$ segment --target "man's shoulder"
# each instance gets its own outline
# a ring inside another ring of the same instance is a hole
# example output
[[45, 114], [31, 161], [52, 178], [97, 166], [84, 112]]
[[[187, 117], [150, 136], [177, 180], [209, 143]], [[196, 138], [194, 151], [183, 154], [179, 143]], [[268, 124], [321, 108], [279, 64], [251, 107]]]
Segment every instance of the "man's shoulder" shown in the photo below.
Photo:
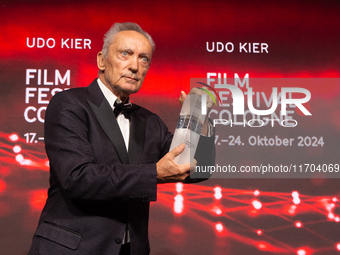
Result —
[[151, 115], [156, 115], [156, 114], [145, 108], [137, 104], [135, 104], [133, 103], [132, 105], [136, 112], [138, 112], [138, 114]]
[[57, 93], [53, 96], [52, 100], [57, 101], [61, 100], [62, 101], [68, 101], [71, 99], [78, 101], [79, 100], [86, 100], [90, 98], [90, 93], [91, 95], [90, 88], [95, 89], [96, 84], [96, 80], [89, 85], [84, 87], [81, 87], [71, 88]]
[[135, 111], [134, 111], [136, 114], [145, 116], [146, 119], [151, 119], [149, 120], [153, 119], [157, 121], [157, 122], [161, 122], [163, 125], [163, 122], [159, 116], [155, 113], [139, 105], [135, 104], [133, 104], [133, 106], [135, 109]]

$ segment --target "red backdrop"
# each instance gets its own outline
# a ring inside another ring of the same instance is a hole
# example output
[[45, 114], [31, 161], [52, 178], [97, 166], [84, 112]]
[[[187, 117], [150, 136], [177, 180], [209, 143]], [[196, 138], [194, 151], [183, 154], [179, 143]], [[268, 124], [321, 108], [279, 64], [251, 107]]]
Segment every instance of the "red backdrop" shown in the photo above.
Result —
[[[325, 164], [339, 164], [339, 100], [340, 92], [338, 84], [340, 60], [339, 14], [340, 4], [336, 1], [256, 1], [223, 2], [219, 1], [74, 1], [17, 1], [1, 2], [0, 67], [0, 144], [0, 245], [2, 254], [27, 254], [40, 212], [45, 202], [48, 185], [48, 164], [43, 145], [43, 123], [44, 109], [55, 90], [88, 85], [97, 76], [96, 55], [101, 49], [103, 35], [114, 22], [132, 21], [137, 23], [153, 36], [156, 46], [151, 67], [140, 92], [132, 97], [133, 101], [159, 114], [172, 132], [175, 128], [180, 108], [177, 99], [181, 90], [189, 91], [190, 78], [206, 78], [208, 73], [225, 73], [232, 78], [236, 72], [242, 79], [247, 74], [251, 78], [294, 78], [333, 79], [330, 84], [321, 82], [303, 87], [311, 91], [310, 109], [313, 115], [312, 119], [302, 116], [296, 129], [262, 129], [259, 134], [281, 134], [285, 137], [310, 136], [324, 137], [325, 145], [317, 148], [294, 146], [286, 149], [276, 148], [224, 146], [218, 148], [218, 156], [239, 164], [261, 164], [265, 156], [274, 158], [276, 164], [290, 164], [301, 157], [307, 162], [314, 158]], [[225, 178], [213, 178], [199, 185], [160, 185], [158, 191], [158, 201], [151, 206], [150, 227], [151, 254], [173, 255], [178, 254], [339, 254], [340, 246], [338, 187], [339, 178], [309, 178], [274, 179], [247, 178], [231, 179]], [[240, 51], [240, 44], [266, 43], [268, 50], [258, 53]], [[244, 138], [255, 134], [252, 128], [235, 129], [230, 134]], [[217, 42], [235, 45], [233, 50], [217, 52]], [[208, 52], [211, 48], [215, 42], [214, 52]]]

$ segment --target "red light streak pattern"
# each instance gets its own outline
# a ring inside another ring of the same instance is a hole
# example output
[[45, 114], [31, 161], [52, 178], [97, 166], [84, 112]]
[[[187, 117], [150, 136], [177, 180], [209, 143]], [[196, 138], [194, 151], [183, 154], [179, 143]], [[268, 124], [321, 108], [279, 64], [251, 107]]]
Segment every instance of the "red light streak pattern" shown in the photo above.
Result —
[[18, 165], [27, 167], [31, 169], [47, 171], [49, 170], [47, 157], [44, 151], [44, 146], [42, 143], [38, 145], [36, 144], [30, 144], [25, 142], [25, 139], [21, 139], [16, 133], [10, 134], [0, 133], [0, 161], [8, 163], [11, 165]]
[[0, 178], [0, 193], [3, 192], [6, 188], [6, 183], [2, 180]]
[[302, 249], [300, 249], [297, 251], [297, 255], [307, 255], [306, 250]]
[[259, 196], [260, 195], [260, 191], [259, 190], [255, 190], [254, 192], [254, 196]]
[[47, 197], [47, 191], [45, 190], [36, 190], [31, 193], [30, 205], [32, 210], [35, 210], [40, 212], [43, 208], [45, 204]]
[[215, 228], [218, 233], [222, 233], [224, 231], [224, 227], [222, 223], [217, 223], [215, 226]]
[[[214, 231], [218, 238], [237, 241], [238, 243], [255, 248], [260, 252], [264, 251], [279, 254], [303, 254], [308, 255], [313, 254], [325, 254], [325, 252], [336, 252], [340, 250], [340, 243], [317, 230], [323, 224], [333, 224], [333, 228], [339, 228], [335, 219], [335, 217], [340, 217], [333, 212], [338, 208], [337, 198], [333, 196], [327, 197], [312, 196], [300, 194], [296, 191], [292, 193], [272, 192], [261, 191], [261, 197], [258, 193], [251, 190], [239, 190], [220, 187], [210, 187], [189, 184], [184, 186], [180, 193], [183, 198], [183, 202], [186, 210], [181, 213], [181, 217], [189, 217], [203, 225], [201, 227], [207, 231]], [[158, 202], [152, 205], [156, 207], [160, 205], [167, 207], [171, 206], [170, 201], [179, 194], [173, 191], [176, 190], [176, 186], [170, 185], [160, 185], [158, 188]], [[300, 198], [300, 203], [296, 204], [292, 201], [292, 196]], [[335, 215], [332, 219], [327, 215], [331, 212]], [[248, 214], [256, 207], [255, 214]], [[306, 237], [308, 237], [307, 242], [310, 247], [306, 247]], [[290, 240], [289, 235], [294, 236], [294, 238]], [[216, 199], [216, 192], [218, 195], [220, 199]]]
[[337, 243], [336, 246], [336, 248], [339, 252], [340, 250], [340, 243]]
[[256, 210], [258, 210], [262, 208], [262, 203], [261, 202], [257, 200], [253, 200], [252, 203], [252, 204]]
[[295, 224], [295, 225], [297, 228], [301, 228], [302, 227], [302, 223], [299, 221], [298, 220]]
[[220, 200], [222, 197], [221, 189], [222, 190], [220, 187], [215, 187], [217, 188], [214, 188], [215, 193], [214, 196], [216, 200]]
[[[189, 217], [194, 220], [200, 222], [200, 226], [203, 231], [212, 231], [219, 240], [231, 240], [259, 251], [280, 254], [324, 254], [324, 252], [340, 252], [340, 245], [339, 240], [334, 239], [319, 231], [317, 227], [323, 224], [333, 224], [332, 228], [339, 228], [338, 199], [334, 194], [328, 197], [309, 196], [301, 194], [296, 190], [290, 193], [258, 191], [261, 189], [252, 190], [230, 189], [219, 186], [187, 185], [179, 183], [174, 185], [158, 185], [158, 203], [152, 203], [153, 207], [157, 206], [172, 207], [173, 213], [176, 217], [175, 221], [183, 217]], [[43, 151], [43, 144], [27, 144], [24, 139], [16, 138], [16, 134], [0, 134], [0, 150], [1, 160], [10, 166], [18, 166], [22, 172], [35, 170], [44, 172], [48, 171], [48, 162]], [[33, 212], [40, 212], [44, 206], [47, 195], [46, 189], [38, 188], [27, 193], [27, 203]], [[0, 174], [0, 196], [8, 193], [7, 177], [12, 168], [8, 167], [3, 169]], [[6, 217], [12, 210], [10, 203], [0, 202], [0, 217]], [[181, 235], [186, 235], [186, 227], [179, 227], [177, 222], [171, 222], [168, 228], [180, 230]], [[312, 241], [307, 241], [310, 247], [304, 246], [307, 235]], [[290, 235], [295, 236], [294, 241], [287, 239]]]

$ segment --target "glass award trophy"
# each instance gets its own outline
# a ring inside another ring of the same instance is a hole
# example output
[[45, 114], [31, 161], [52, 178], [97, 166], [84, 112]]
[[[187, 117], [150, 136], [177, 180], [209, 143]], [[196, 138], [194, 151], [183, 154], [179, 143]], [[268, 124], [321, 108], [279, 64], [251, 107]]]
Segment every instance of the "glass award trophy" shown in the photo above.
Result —
[[176, 147], [183, 143], [185, 144], [185, 148], [183, 152], [175, 158], [175, 162], [179, 164], [184, 164], [192, 162], [194, 158], [196, 150], [199, 140], [203, 124], [207, 116], [206, 114], [202, 115], [202, 109], [201, 105], [202, 101], [201, 95], [195, 94], [189, 94], [186, 98], [182, 106], [178, 121], [174, 135], [171, 145], [170, 150], [171, 151]]

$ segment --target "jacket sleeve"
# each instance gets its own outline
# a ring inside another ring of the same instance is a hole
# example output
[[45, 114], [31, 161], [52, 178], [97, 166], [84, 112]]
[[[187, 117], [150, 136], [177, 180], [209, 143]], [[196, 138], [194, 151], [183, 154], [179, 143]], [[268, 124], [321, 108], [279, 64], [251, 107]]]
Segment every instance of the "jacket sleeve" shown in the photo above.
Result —
[[[197, 161], [197, 166], [201, 167], [204, 166], [215, 166], [215, 131], [213, 128], [212, 135], [208, 137], [201, 135], [199, 141], [196, 152], [194, 157]], [[200, 172], [195, 170], [182, 182], [187, 183], [193, 183], [200, 182], [206, 180], [211, 177], [211, 173], [209, 172]], [[212, 123], [210, 123], [210, 124], [212, 128]]]

